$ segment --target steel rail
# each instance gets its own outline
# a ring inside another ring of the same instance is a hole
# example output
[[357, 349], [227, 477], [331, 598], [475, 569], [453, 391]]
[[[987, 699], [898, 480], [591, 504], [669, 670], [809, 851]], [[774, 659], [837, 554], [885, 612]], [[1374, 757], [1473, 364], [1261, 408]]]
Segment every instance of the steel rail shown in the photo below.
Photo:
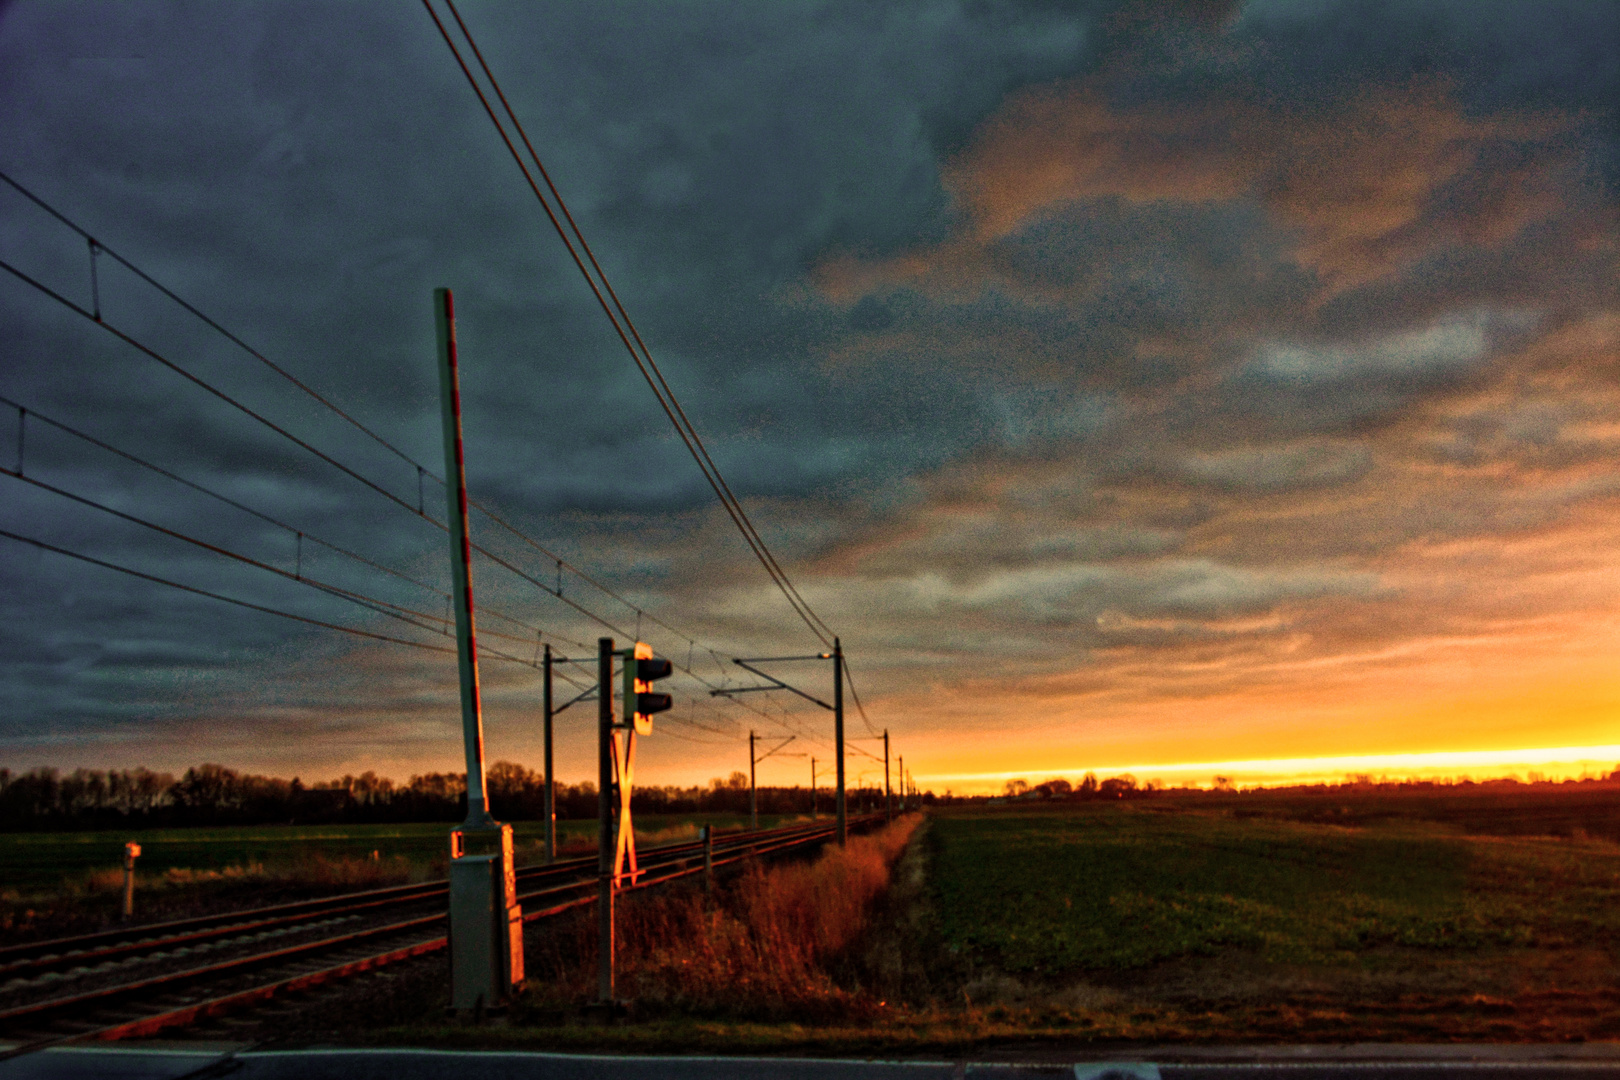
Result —
[[[174, 1009], [167, 1012], [112, 1025], [72, 1038], [85, 1041], [107, 1041], [147, 1036], [268, 1001], [274, 998], [435, 952], [448, 947], [447, 935], [314, 972], [306, 973]], [[806, 835], [712, 862], [716, 868], [748, 858], [801, 846], [833, 835], [835, 826], [817, 827]], [[525, 923], [556, 916], [597, 902], [593, 880], [571, 886], [584, 891], [580, 897], [522, 916]], [[703, 867], [689, 867], [630, 886], [621, 892], [649, 888], [705, 871]], [[879, 815], [867, 815], [861, 823], [873, 823]], [[28, 1045], [43, 1048], [48, 1042]]]
[[[443, 935], [312, 972], [304, 972], [247, 989], [93, 1030], [31, 1041], [0, 1055], [5, 1058], [69, 1040], [106, 1040], [149, 1034], [270, 999], [275, 996], [357, 974], [443, 949], [449, 938]], [[340, 951], [366, 941], [427, 928], [448, 918], [446, 912], [430, 915], [244, 957], [76, 995], [65, 996], [0, 1012], [0, 1022], [46, 1017], [50, 1014], [95, 1007], [136, 994], [147, 994], [205, 978], [233, 974], [326, 952]], [[753, 858], [800, 848], [831, 837], [836, 828], [830, 823], [732, 835], [725, 846], [726, 857], [710, 861], [714, 870]], [[596, 902], [595, 878], [587, 878], [521, 895], [519, 901], [572, 892], [577, 896], [524, 915], [525, 923], [552, 917]], [[625, 887], [624, 892], [651, 888], [705, 872], [706, 866], [682, 866]], [[864, 815], [854, 824], [878, 824], [883, 815]], [[702, 845], [669, 845], [678, 851]], [[680, 859], [660, 859], [661, 863], [681, 863]], [[673, 853], [667, 849], [659, 849], [662, 856]]]
[[14, 961], [92, 947], [105, 942], [120, 942], [167, 931], [177, 932], [221, 925], [235, 920], [256, 919], [344, 903], [363, 897], [377, 897], [391, 894], [426, 893], [444, 886], [443, 880], [382, 888], [284, 904], [103, 931], [90, 934], [17, 944], [0, 949], [0, 974]]
[[357, 917], [356, 913], [387, 907], [396, 907], [437, 898], [444, 890], [440, 889], [433, 892], [399, 898], [388, 898], [243, 923], [237, 923], [154, 939], [132, 940], [94, 950], [21, 961], [0, 969], [0, 978], [29, 978], [48, 972], [124, 959], [144, 953], [164, 952], [275, 929], [288, 928], [334, 916]]
[[[430, 882], [372, 890], [231, 913], [14, 946], [0, 951], [0, 978], [26, 978], [52, 971], [74, 968], [231, 938], [274, 928], [286, 928], [332, 916], [353, 915], [382, 908], [401, 907], [444, 897], [447, 883], [440, 879]], [[584, 874], [594, 883], [594, 855], [541, 866], [523, 867], [518, 872], [518, 882], [530, 884], [551, 877]], [[701, 842], [683, 842], [646, 849], [645, 858], [654, 868], [701, 850]], [[719, 843], [720, 851], [756, 843], [763, 837], [790, 836], [813, 827], [795, 824], [761, 834], [733, 833]]]
[[322, 951], [330, 951], [359, 941], [427, 926], [443, 920], [447, 914], [437, 913], [433, 915], [353, 932], [349, 934], [237, 958], [213, 964], [152, 977], [134, 982], [41, 1001], [0, 1011], [0, 1024], [40, 1014], [80, 1008], [90, 1004], [136, 993], [147, 993], [164, 987], [260, 966]]

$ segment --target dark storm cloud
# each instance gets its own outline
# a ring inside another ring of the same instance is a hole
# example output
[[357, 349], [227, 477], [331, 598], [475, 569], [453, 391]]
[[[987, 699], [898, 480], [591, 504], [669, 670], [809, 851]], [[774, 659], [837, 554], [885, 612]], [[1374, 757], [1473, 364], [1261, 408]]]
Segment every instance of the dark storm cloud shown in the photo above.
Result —
[[[1518, 79], [1500, 52], [1460, 65], [1490, 12], [1436, 5], [1425, 34], [1456, 46], [1421, 66], [1368, 62], [1408, 50], [1412, 22], [1383, 5], [1254, 5], [1219, 33], [1175, 26], [1136, 36], [1085, 75], [1014, 94], [943, 167], [961, 213], [949, 236], [882, 259], [831, 254], [817, 272], [823, 295], [852, 313], [852, 336], [834, 353], [841, 366], [943, 366], [998, 381], [1003, 399], [1029, 401], [1024, 417], [1074, 412], [1085, 401], [1089, 423], [1047, 426], [1033, 445], [987, 430], [994, 448], [912, 516], [855, 547], [895, 613], [913, 612], [917, 647], [948, 610], [965, 655], [994, 639], [1013, 657], [1020, 632], [1040, 620], [1052, 632], [1027, 639], [1029, 655], [1060, 640], [1076, 651], [1110, 650], [1122, 633], [1195, 684], [1209, 671], [1303, 670], [1342, 649], [1421, 654], [1426, 633], [1461, 638], [1582, 602], [1574, 595], [1453, 602], [1439, 621], [1419, 613], [1432, 590], [1472, 591], [1428, 562], [1406, 570], [1402, 555], [1429, 542], [1497, 542], [1599, 510], [1614, 489], [1586, 471], [1614, 458], [1611, 311], [1615, 309], [1615, 209], [1601, 182], [1616, 99], [1603, 79]], [[1177, 509], [1187, 518], [1155, 551], [1070, 557], [1031, 540], [1043, 533], [1143, 525]], [[1533, 36], [1603, 34], [1611, 9], [1559, 12]], [[1066, 486], [1091, 498], [1062, 507], [1050, 495]], [[1129, 668], [1100, 660], [1098, 679]]]
[[[1575, 467], [1605, 458], [1607, 406], [1491, 396], [1510, 376], [1576, 370], [1608, 340], [1597, 313], [1614, 306], [1612, 224], [1617, 84], [1613, 7], [1346, 3], [939, 4], [479, 6], [466, 13], [513, 103], [726, 476], [821, 612], [900, 667], [930, 656], [1035, 655], [1061, 639], [1073, 663], [1120, 643], [1271, 641], [1333, 605], [1387, 602], [1373, 558], [1388, 537], [1558, 516], [1592, 491], [1500, 506], [1478, 488], [1423, 515], [1401, 506], [1364, 530], [1323, 527], [1333, 498], [1374, 485], [1415, 493], [1409, 461]], [[795, 641], [803, 636], [734, 535], [557, 244], [424, 13], [414, 7], [28, 5], [0, 7], [0, 166], [431, 468], [441, 462], [429, 290], [456, 289], [472, 494], [707, 642]], [[185, 598], [23, 548], [0, 562], [7, 605], [5, 738], [18, 747], [195, 730], [196, 716], [231, 716], [239, 748], [263, 730], [302, 730], [346, 761], [372, 740], [407, 758], [452, 710], [451, 671], [201, 599]], [[443, 589], [443, 535], [16, 281], [3, 281], [0, 391], [275, 516], [292, 532], [221, 506], [30, 421], [29, 473], [267, 562], [442, 617], [437, 593], [372, 575], [314, 542], [341, 543]], [[416, 505], [416, 469], [359, 436], [102, 258], [101, 301], [109, 320]], [[391, 633], [389, 620], [5, 479], [0, 526], [242, 598]], [[0, 189], [0, 256], [88, 305], [84, 242]], [[600, 631], [483, 565], [483, 602], [584, 642]], [[488, 677], [493, 711], [521, 712], [527, 684], [498, 664]], [[532, 655], [524, 630], [490, 616], [490, 646]], [[491, 530], [484, 541], [549, 581], [550, 566]], [[0, 415], [0, 465], [16, 432]]]
[[[574, 555], [569, 519], [589, 542], [593, 514], [657, 524], [659, 513], [707, 507], [709, 496], [575, 279], [421, 11], [298, 4], [206, 10], [162, 6], [22, 6], [7, 7], [0, 28], [0, 105], [10, 137], [4, 167], [157, 277], [434, 468], [439, 456], [428, 290], [446, 283], [458, 289], [472, 486]], [[838, 315], [778, 297], [829, 244], [879, 253], [940, 233], [950, 212], [937, 175], [938, 144], [964, 134], [1011, 87], [1069, 72], [1087, 56], [1089, 21], [1061, 12], [1006, 7], [597, 9], [477, 10], [474, 26], [598, 250], [737, 490], [746, 497], [869, 496], [972, 445], [978, 398], [953, 383], [829, 378], [810, 361], [814, 344], [843, 333]], [[0, 296], [7, 333], [4, 393], [307, 531], [442, 580], [435, 533], [400, 520], [385, 501], [15, 281]], [[79, 720], [199, 708], [157, 673], [182, 671], [218, 692], [207, 708], [244, 708], [277, 694], [273, 669], [255, 691], [227, 671], [272, 647], [305, 653], [320, 634], [22, 550], [4, 561], [14, 624], [42, 627], [31, 649], [13, 641], [8, 735], [74, 739]], [[414, 502], [414, 470], [356, 436], [102, 258], [101, 306], [116, 325]], [[355, 613], [161, 536], [9, 483], [7, 527], [171, 578], [346, 623]], [[33, 422], [29, 473], [292, 570], [297, 537], [167, 483]], [[0, 231], [4, 257], [82, 305], [90, 301], [83, 242], [7, 191]], [[584, 558], [656, 581], [662, 556]], [[428, 609], [437, 603], [402, 587], [386, 595]], [[736, 543], [714, 536], [721, 564], [735, 561]], [[765, 516], [761, 523], [786, 550], [795, 542]], [[306, 544], [310, 565], [334, 562]]]

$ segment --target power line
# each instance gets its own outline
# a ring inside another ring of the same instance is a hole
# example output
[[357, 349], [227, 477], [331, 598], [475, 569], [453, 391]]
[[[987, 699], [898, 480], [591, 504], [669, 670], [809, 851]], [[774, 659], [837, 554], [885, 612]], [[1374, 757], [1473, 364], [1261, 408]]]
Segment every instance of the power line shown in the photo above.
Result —
[[[300, 543], [305, 540], [443, 598], [451, 596], [448, 592], [330, 541], [295, 527], [241, 502], [33, 409], [28, 409], [10, 398], [0, 395], [0, 403], [15, 408], [36, 420], [270, 524], [298, 537]], [[548, 632], [487, 604], [481, 604], [479, 611], [542, 635]], [[551, 632], [552, 639], [585, 650], [590, 646]], [[20, 479], [29, 479], [14, 473]]]
[[103, 328], [127, 344], [273, 431], [397, 504], [416, 516], [426, 518], [425, 514], [385, 488], [290, 432], [253, 409], [141, 342], [5, 261], [0, 259], [0, 268], [88, 320]]
[[76, 552], [30, 537], [0, 529], [1, 536], [64, 556], [198, 595], [269, 614], [357, 636], [435, 652], [454, 653], [454, 648], [398, 638], [361, 629], [327, 622], [234, 598], [177, 582]]
[[[123, 255], [105, 246], [86, 229], [10, 176], [0, 171], [0, 179], [88, 242], [94, 251], [103, 251], [148, 284], [314, 400], [416, 469], [419, 479], [430, 478], [442, 485], [444, 480], [431, 469], [419, 462], [248, 344], [217, 321], [164, 285]], [[469, 498], [469, 505], [557, 565], [559, 572], [564, 569], [634, 612], [686, 641], [693, 648], [698, 644], [694, 638], [643, 609], [581, 569], [537, 542], [480, 502]], [[241, 404], [139, 343], [109, 326], [110, 330], [134, 346], [269, 426], [273, 430], [297, 442], [296, 438], [248, 410]], [[446, 527], [427, 513], [421, 501], [414, 510], [407, 501], [392, 494], [330, 458], [326, 459], [420, 518], [441, 529]], [[101, 325], [107, 325], [98, 308], [89, 312], [8, 265], [6, 269], [77, 313]], [[584, 607], [565, 599], [559, 578], [558, 588], [540, 587], [576, 610], [620, 634], [626, 633]], [[485, 555], [491, 554], [475, 544], [474, 549]], [[567, 642], [585, 649], [590, 647], [576, 642]], [[320, 452], [300, 443], [320, 457]], [[510, 570], [510, 565], [496, 560]]]
[[551, 193], [596, 274], [594, 278], [547, 201], [430, 1], [422, 2], [538, 201], [611, 324], [704, 476], [750, 548], [794, 610], [824, 645], [829, 643], [830, 628], [815, 615], [787, 577], [722, 476], [605, 275], [542, 163], [452, 0], [445, 2]]
[[[93, 322], [126, 343], [280, 435], [359, 481], [413, 515], [443, 531], [446, 526], [381, 486], [278, 425], [253, 409], [185, 368], [7, 262], [0, 260], [0, 267], [77, 314]], [[472, 549], [582, 614], [618, 634], [624, 635], [628, 632], [569, 598], [481, 546], [474, 544]], [[577, 642], [569, 642], [585, 649], [589, 647]]]
[[869, 732], [875, 737], [879, 734], [878, 730], [869, 719], [856, 689], [846, 656], [844, 664], [844, 675], [849, 687], [851, 696], [861, 720]]
[[[499, 101], [597, 278], [592, 277], [538, 186], [429, 1], [423, 0], [424, 5], [565, 247], [678, 433], [751, 548], [799, 615], [825, 645], [833, 630], [809, 607], [780, 566], [729, 487], [642, 338], [549, 174], [494, 74], [452, 0], [444, 1]], [[849, 682], [852, 699], [867, 730], [876, 733], [850, 675]], [[601, 293], [605, 290], [612, 303], [612, 310]]]
[[[1, 170], [0, 179], [82, 237], [95, 249], [100, 250], [274, 372], [400, 458], [422, 470], [422, 466], [391, 443], [246, 343], [240, 338], [149, 275]], [[95, 320], [100, 321], [98, 311]]]
[[[264, 562], [116, 508], [10, 469], [0, 467], [0, 473], [54, 494], [148, 529], [225, 557], [299, 583], [433, 633], [449, 636], [448, 630], [418, 621], [423, 619], [442, 623], [436, 616], [338, 586], [298, 573], [292, 573]], [[527, 639], [492, 631], [485, 631], [484, 636], [527, 643]], [[533, 663], [498, 653], [505, 659], [515, 659], [532, 668]]]
[[[450, 637], [449, 629], [431, 623], [442, 622], [436, 616], [338, 586], [301, 574], [295, 574], [253, 558], [75, 493], [14, 470], [0, 467], [1, 474], [172, 538], [299, 583], [431, 633]], [[480, 651], [487, 655], [533, 668], [540, 667], [537, 663], [486, 646]], [[522, 642], [528, 640], [486, 629], [480, 637]], [[677, 723], [682, 723], [718, 734], [722, 734], [692, 721], [670, 718]], [[582, 685], [563, 675], [564, 680], [577, 687]], [[383, 635], [383, 640], [402, 640]]]
[[[201, 388], [225, 403], [230, 405], [274, 432], [361, 483], [408, 512], [441, 530], [445, 529], [445, 525], [426, 513], [423, 505], [412, 507], [410, 503], [364, 475], [270, 420], [262, 414], [201, 378], [172, 360], [113, 325], [103, 318], [99, 309], [99, 301], [95, 311], [88, 311], [80, 305], [42, 283], [8, 262], [0, 259], [0, 267], [46, 296], [84, 318], [97, 324], [122, 341]], [[403, 460], [415, 466], [420, 476], [430, 476], [438, 483], [443, 483], [442, 479], [374, 432], [327, 399], [252, 348], [217, 322], [150, 276], [123, 256], [106, 248], [87, 231], [33, 193], [25, 188], [9, 176], [0, 171], [0, 178], [72, 230], [87, 239], [94, 249], [105, 251], [132, 272], [190, 313], [280, 375], [319, 403], [326, 407]], [[648, 614], [641, 608], [579, 569], [548, 550], [485, 506], [475, 502], [470, 503], [478, 509], [494, 522], [555, 562], [561, 568], [565, 567], [572, 573], [636, 613], [639, 618], [645, 616], [651, 621], [688, 642], [689, 645], [694, 647], [698, 644], [695, 639], [672, 626], [663, 620]], [[150, 468], [179, 482], [225, 502], [235, 507], [303, 537], [308, 535], [281, 522], [217, 493], [208, 490], [203, 487], [144, 461], [136, 457], [59, 423], [40, 416], [43, 421], [93, 443], [118, 455]], [[505, 569], [559, 600], [583, 615], [619, 635], [629, 636], [629, 632], [580, 604], [565, 596], [561, 588], [552, 588], [481, 546], [473, 544], [473, 549]], [[341, 547], [311, 537], [312, 541], [345, 555], [423, 587], [431, 589], [444, 595], [442, 591], [414, 580], [409, 577]], [[697, 674], [692, 668], [689, 662], [685, 664], [674, 664], [707, 688], [714, 689], [714, 684], [707, 679]], [[401, 611], [410, 611], [384, 601], [378, 601], [366, 598], [367, 604], [383, 605], [371, 609], [395, 617], [399, 617], [383, 607], [397, 608]], [[485, 608], [490, 614], [509, 619], [518, 625], [541, 632], [538, 628], [530, 626], [503, 614], [494, 609]], [[775, 722], [775, 718], [764, 712], [744, 703], [739, 703], [765, 718]], [[553, 634], [555, 639], [586, 649], [590, 647]], [[512, 660], [533, 667], [532, 663], [513, 657], [488, 651], [505, 659]], [[486, 636], [506, 637], [512, 640], [519, 640], [506, 635], [499, 635], [492, 631], [485, 631]], [[718, 661], [718, 656], [713, 649], [705, 647], [705, 651], [709, 652]], [[414, 613], [423, 617], [437, 620], [437, 616], [431, 616], [424, 613]], [[442, 633], [442, 631], [432, 627], [422, 627], [434, 633]], [[7, 399], [8, 403], [22, 411], [22, 406]], [[20, 479], [29, 480], [19, 472], [11, 474]], [[285, 573], [265, 564], [260, 564], [277, 573]], [[220, 549], [222, 553], [236, 557], [234, 553]], [[621, 332], [621, 337], [629, 348], [629, 342]], [[66, 492], [59, 492], [71, 498], [78, 498]], [[189, 540], [180, 534], [173, 534], [180, 538]], [[611, 320], [614, 314], [609, 310], [608, 314]], [[675, 422], [674, 414], [670, 414], [671, 421]], [[568, 239], [565, 234], [563, 238], [566, 244]], [[357, 597], [363, 597], [363, 594], [353, 594]], [[738, 522], [739, 528], [743, 527], [742, 522]], [[594, 266], [595, 262], [593, 254], [591, 258]], [[736, 509], [741, 512], [740, 503]], [[750, 521], [747, 528], [753, 528]], [[245, 561], [256, 562], [243, 557]], [[385, 640], [396, 640], [391, 638], [384, 637]], [[543, 197], [541, 197], [542, 205], [545, 205]], [[719, 484], [724, 485], [723, 477]], [[716, 488], [717, 494], [720, 494], [720, 489]], [[696, 437], [695, 429], [691, 434]], [[579, 237], [583, 245], [583, 236]], [[604, 285], [608, 284], [604, 276]], [[636, 355], [632, 348], [632, 357]], [[666, 405], [666, 414], [670, 410]], [[677, 422], [677, 431], [681, 428]], [[538, 188], [535, 192], [539, 198]], [[567, 213], [565, 205], [562, 210]], [[678, 401], [674, 407], [679, 408]], [[576, 254], [576, 265], [579, 259]], [[478, 89], [474, 82], [474, 90]], [[580, 265], [582, 273], [585, 269]], [[523, 164], [519, 159], [520, 168]], [[703, 461], [699, 460], [700, 468]], [[748, 534], [745, 529], [745, 539]], [[635, 332], [632, 324], [631, 331]], [[587, 274], [587, 281], [591, 280]], [[787, 585], [791, 589], [791, 582]], [[651, 361], [650, 355], [646, 358]], [[462, 69], [466, 71], [465, 64]], [[470, 72], [466, 73], [471, 78]], [[729, 489], [725, 492], [729, 495]], [[770, 552], [766, 551], [766, 557]], [[654, 387], [656, 393], [658, 388]], [[782, 583], [778, 582], [780, 588]]]
[[[290, 573], [283, 569], [89, 498], [12, 469], [0, 467], [0, 473], [22, 482], [172, 538], [299, 583], [423, 630], [443, 636], [451, 636], [447, 628], [432, 624], [444, 622], [436, 616], [312, 578], [299, 572]], [[533, 668], [540, 666], [535, 661], [513, 656], [487, 646], [482, 651], [487, 655]], [[481, 637], [527, 643], [527, 639], [485, 629]], [[680, 718], [670, 718], [673, 722], [682, 723], [718, 734], [724, 734]], [[77, 435], [82, 434], [41, 415], [41, 420]], [[99, 445], [143, 464], [140, 459], [97, 441]], [[553, 634], [553, 638], [586, 649], [584, 644]], [[244, 506], [244, 510], [280, 525], [272, 519]], [[402, 640], [383, 635], [382, 640]], [[579, 684], [563, 676], [572, 686]], [[707, 686], [706, 680], [693, 676]]]
[[[729, 487], [717, 465], [713, 460], [696, 429], [685, 412], [638, 331], [619, 297], [593, 253], [556, 186], [539, 158], [520, 121], [516, 115], [470, 32], [461, 18], [453, 0], [444, 0], [463, 35], [471, 48], [492, 88], [498, 96], [503, 108], [522, 140], [533, 162], [583, 250], [602, 285], [612, 300], [614, 308], [640, 349], [640, 356], [656, 377], [658, 385], [653, 387], [656, 396], [662, 388], [663, 395], [668, 401], [680, 418], [676, 426], [678, 431], [683, 428], [692, 435], [689, 450], [694, 443], [701, 456], [700, 466], [706, 462], [724, 492], [722, 503], [728, 499], [735, 508], [739, 527], [744, 529], [745, 538], [750, 538], [758, 543], [757, 554], [762, 555], [768, 572], [774, 571], [773, 576], [797, 611], [802, 608], [801, 617], [807, 616], [815, 621], [810, 628], [815, 632], [817, 623], [828, 635], [833, 632], [815, 614], [804, 601], [760, 536], [739, 501]], [[827, 645], [827, 639], [817, 632], [823, 643]], [[636, 349], [631, 349], [632, 358], [636, 358]], [[568, 238], [563, 236], [564, 243], [568, 245]], [[645, 378], [646, 367], [641, 370]], [[587, 273], [587, 283], [591, 280]], [[673, 423], [676, 417], [670, 416]], [[608, 317], [613, 318], [611, 310]]]

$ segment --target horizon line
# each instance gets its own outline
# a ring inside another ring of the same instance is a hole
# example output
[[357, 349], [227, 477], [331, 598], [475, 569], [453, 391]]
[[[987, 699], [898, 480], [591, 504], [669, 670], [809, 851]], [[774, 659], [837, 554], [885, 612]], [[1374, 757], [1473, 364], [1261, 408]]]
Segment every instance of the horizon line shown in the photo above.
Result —
[[985, 784], [1021, 779], [1034, 783], [1092, 772], [1098, 776], [1128, 774], [1155, 780], [1167, 775], [1207, 774], [1237, 781], [1279, 781], [1375, 774], [1409, 776], [1420, 774], [1462, 776], [1474, 770], [1602, 765], [1620, 770], [1620, 743], [1585, 746], [1547, 747], [1484, 751], [1438, 751], [1434, 752], [1247, 759], [1195, 762], [1081, 766], [1035, 771], [1026, 769], [968, 773], [936, 773], [925, 777], [931, 782], [957, 781]]

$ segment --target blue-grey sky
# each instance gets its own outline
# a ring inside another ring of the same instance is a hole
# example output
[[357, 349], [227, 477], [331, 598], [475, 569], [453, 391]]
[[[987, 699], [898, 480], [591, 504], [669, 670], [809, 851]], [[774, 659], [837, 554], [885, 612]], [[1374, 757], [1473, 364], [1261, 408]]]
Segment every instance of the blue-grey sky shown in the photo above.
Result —
[[[1000, 769], [1606, 743], [1620, 688], [1604, 663], [1620, 610], [1613, 560], [1620, 417], [1616, 196], [1620, 191], [1620, 16], [1606, 3], [1137, 3], [471, 4], [463, 14], [632, 315], [730, 482], [809, 601], [845, 639], [868, 711], [942, 787]], [[732, 529], [581, 281], [420, 5], [14, 3], [0, 8], [0, 168], [418, 461], [441, 468], [430, 290], [456, 290], [471, 494], [700, 645], [644, 622], [644, 637], [718, 682], [725, 658], [816, 647]], [[182, 766], [203, 759], [315, 777], [372, 767], [401, 776], [458, 760], [452, 659], [261, 616], [4, 541], [0, 551], [0, 763]], [[449, 577], [443, 535], [8, 274], [0, 282], [0, 395], [438, 587]], [[349, 563], [294, 535], [113, 458], [29, 417], [25, 473], [265, 561], [419, 609], [441, 611], [438, 595]], [[105, 319], [413, 503], [417, 475], [104, 257], [98, 263]], [[335, 622], [444, 641], [0, 476], [0, 528], [222, 593]], [[683, 677], [679, 706], [641, 760], [648, 779], [699, 779], [739, 767], [747, 729], [793, 732], [823, 757], [826, 719], [814, 708], [720, 705]], [[0, 258], [78, 303], [91, 303], [85, 241], [8, 189], [0, 190]], [[538, 683], [528, 668], [485, 665], [491, 755], [536, 761]], [[479, 600], [565, 641], [593, 642], [600, 628], [487, 561], [474, 568]], [[556, 566], [478, 520], [474, 536], [549, 582]], [[533, 658], [533, 632], [483, 616], [489, 645]], [[565, 592], [629, 628], [636, 613], [565, 574]], [[579, 712], [566, 714], [563, 768], [585, 774], [588, 749]], [[0, 465], [15, 468], [17, 411], [0, 409]]]

